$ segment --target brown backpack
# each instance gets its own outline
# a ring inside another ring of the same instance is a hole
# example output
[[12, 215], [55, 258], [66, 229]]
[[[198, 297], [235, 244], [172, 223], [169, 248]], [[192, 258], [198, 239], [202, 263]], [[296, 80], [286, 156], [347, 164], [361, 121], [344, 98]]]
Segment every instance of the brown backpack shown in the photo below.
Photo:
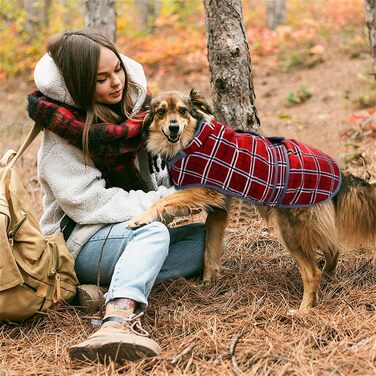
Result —
[[11, 150], [5, 153], [0, 162], [0, 320], [20, 321], [31, 317], [38, 313], [54, 307], [61, 301], [69, 301], [74, 297], [78, 283], [74, 269], [74, 259], [66, 247], [62, 233], [43, 237], [38, 222], [34, 214], [30, 198], [13, 166], [24, 151], [41, 130], [36, 124], [26, 140], [17, 153]]

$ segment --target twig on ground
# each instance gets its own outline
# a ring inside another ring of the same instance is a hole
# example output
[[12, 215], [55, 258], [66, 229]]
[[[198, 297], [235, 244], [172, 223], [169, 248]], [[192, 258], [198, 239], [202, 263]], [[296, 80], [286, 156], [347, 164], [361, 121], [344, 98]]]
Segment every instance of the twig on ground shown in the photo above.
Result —
[[247, 362], [247, 366], [251, 366], [258, 362], [259, 360], [266, 359], [270, 359], [276, 361], [282, 360], [296, 365], [297, 363], [291, 359], [290, 358], [279, 355], [267, 355], [263, 356], [254, 356]]
[[230, 347], [231, 362], [233, 367], [234, 373], [238, 376], [242, 375], [243, 373], [239, 368], [237, 363], [236, 354], [236, 347], [241, 337], [242, 337], [244, 333], [243, 331], [238, 335], [233, 335]]
[[353, 351], [369, 343], [374, 340], [376, 340], [376, 335], [373, 335], [373, 336], [366, 338], [363, 339], [354, 344], [347, 349], [347, 351]]
[[195, 345], [193, 344], [192, 344], [186, 348], [172, 359], [170, 363], [173, 365], [175, 365], [183, 356], [187, 354], [193, 349]]

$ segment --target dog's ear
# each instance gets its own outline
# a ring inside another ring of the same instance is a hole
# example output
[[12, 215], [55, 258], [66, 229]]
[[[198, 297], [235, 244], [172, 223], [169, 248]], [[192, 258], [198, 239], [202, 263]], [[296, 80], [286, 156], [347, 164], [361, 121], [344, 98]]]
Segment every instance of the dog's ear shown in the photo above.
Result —
[[196, 118], [202, 118], [203, 114], [206, 115], [213, 115], [213, 111], [211, 107], [204, 97], [199, 94], [198, 93], [194, 88], [190, 92], [189, 96], [189, 100], [192, 110], [192, 115]]
[[150, 107], [150, 108], [146, 114], [145, 119], [144, 117], [143, 124], [141, 138], [143, 142], [146, 142], [149, 135], [150, 127], [150, 126], [153, 121], [155, 113], [154, 112], [152, 109], [152, 107]]

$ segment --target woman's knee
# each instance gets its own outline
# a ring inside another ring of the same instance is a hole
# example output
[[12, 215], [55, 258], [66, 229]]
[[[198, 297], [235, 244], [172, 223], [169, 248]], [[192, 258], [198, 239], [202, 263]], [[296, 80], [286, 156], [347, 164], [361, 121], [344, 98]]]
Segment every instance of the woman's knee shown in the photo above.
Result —
[[183, 240], [188, 241], [186, 240], [191, 240], [195, 243], [200, 244], [200, 243], [204, 244], [206, 235], [206, 228], [204, 223], [193, 223], [186, 225], [169, 229], [171, 241], [170, 239], [170, 245]]
[[157, 221], [154, 221], [145, 226], [145, 229], [152, 234], [158, 234], [162, 236], [164, 238], [169, 240], [170, 238], [168, 227], [162, 223]]
[[143, 227], [143, 231], [145, 231], [145, 236], [147, 236], [151, 241], [157, 245], [158, 244], [157, 248], [161, 251], [165, 251], [166, 256], [167, 256], [169, 247], [170, 245], [170, 234], [168, 229], [167, 226], [160, 222], [155, 221]]

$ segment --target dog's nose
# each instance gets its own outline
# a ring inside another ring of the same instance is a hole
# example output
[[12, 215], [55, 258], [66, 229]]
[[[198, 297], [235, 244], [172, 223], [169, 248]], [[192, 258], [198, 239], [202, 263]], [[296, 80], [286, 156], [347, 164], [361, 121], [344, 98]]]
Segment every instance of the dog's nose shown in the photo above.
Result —
[[171, 134], [176, 134], [178, 133], [180, 128], [178, 123], [172, 122], [169, 125], [169, 130]]

